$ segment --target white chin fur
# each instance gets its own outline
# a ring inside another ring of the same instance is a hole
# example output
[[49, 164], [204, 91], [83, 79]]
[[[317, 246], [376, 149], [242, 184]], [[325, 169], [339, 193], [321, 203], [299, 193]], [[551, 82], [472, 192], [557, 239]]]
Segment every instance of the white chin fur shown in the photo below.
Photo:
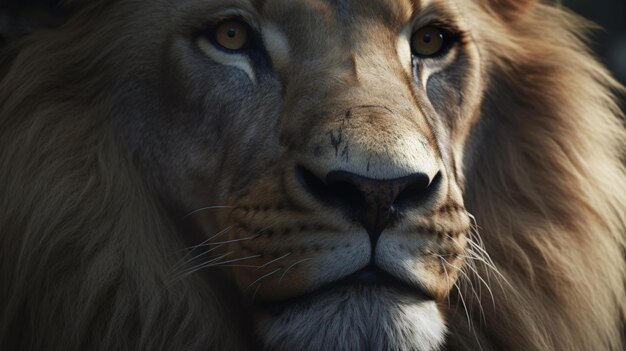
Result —
[[422, 299], [382, 287], [342, 287], [316, 297], [311, 300], [290, 306], [278, 316], [264, 315], [259, 318], [257, 325], [259, 334], [268, 350], [402, 350], [423, 351], [438, 350], [445, 340], [446, 327], [435, 302]]

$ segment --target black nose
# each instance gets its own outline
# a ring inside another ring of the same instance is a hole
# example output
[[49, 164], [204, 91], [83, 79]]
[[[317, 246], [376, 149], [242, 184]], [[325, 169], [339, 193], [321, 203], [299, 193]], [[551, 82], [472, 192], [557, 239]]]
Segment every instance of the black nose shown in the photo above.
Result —
[[432, 180], [425, 173], [415, 173], [404, 177], [393, 179], [374, 179], [344, 171], [332, 171], [327, 174], [325, 183], [310, 172], [299, 166], [299, 175], [308, 191], [326, 203], [340, 208], [352, 217], [360, 222], [367, 231], [371, 240], [372, 248], [374, 248], [383, 230], [389, 225], [391, 220], [396, 216], [399, 208], [418, 205], [435, 185], [438, 175]]

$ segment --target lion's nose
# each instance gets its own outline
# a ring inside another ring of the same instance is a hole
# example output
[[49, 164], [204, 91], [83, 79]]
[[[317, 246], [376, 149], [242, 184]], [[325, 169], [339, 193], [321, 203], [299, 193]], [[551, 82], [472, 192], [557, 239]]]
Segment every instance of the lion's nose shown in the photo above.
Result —
[[398, 214], [398, 210], [405, 207], [418, 206], [432, 189], [436, 187], [439, 177], [438, 173], [432, 180], [426, 173], [415, 173], [404, 177], [393, 179], [374, 179], [344, 171], [332, 171], [327, 174], [325, 181], [321, 181], [314, 175], [303, 168], [299, 168], [300, 177], [308, 191], [327, 204], [340, 208], [351, 217], [359, 221], [367, 231], [371, 240], [372, 248], [374, 248], [382, 232]]

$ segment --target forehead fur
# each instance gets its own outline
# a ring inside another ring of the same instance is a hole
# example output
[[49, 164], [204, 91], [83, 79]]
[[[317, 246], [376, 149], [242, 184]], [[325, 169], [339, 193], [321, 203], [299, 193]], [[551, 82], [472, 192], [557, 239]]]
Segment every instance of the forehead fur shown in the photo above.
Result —
[[352, 23], [364, 19], [379, 21], [390, 27], [401, 27], [420, 9], [424, 8], [430, 1], [408, 0], [374, 0], [370, 1], [348, 0], [257, 0], [255, 6], [262, 15], [272, 17], [284, 23], [300, 23], [296, 20], [305, 20], [301, 24], [305, 25], [314, 20], [331, 21], [343, 25]]

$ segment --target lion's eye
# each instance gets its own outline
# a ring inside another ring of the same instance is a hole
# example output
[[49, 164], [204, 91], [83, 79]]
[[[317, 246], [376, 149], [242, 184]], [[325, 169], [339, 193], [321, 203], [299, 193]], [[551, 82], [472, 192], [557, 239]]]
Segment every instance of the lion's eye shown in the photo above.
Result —
[[216, 43], [224, 49], [235, 51], [243, 49], [249, 41], [249, 33], [248, 26], [243, 22], [236, 20], [228, 20], [219, 24], [214, 31], [214, 38]]
[[431, 26], [427, 26], [420, 29], [413, 34], [411, 41], [411, 48], [414, 55], [421, 57], [430, 57], [435, 56], [443, 51], [446, 46], [446, 35], [445, 31], [439, 28]]

